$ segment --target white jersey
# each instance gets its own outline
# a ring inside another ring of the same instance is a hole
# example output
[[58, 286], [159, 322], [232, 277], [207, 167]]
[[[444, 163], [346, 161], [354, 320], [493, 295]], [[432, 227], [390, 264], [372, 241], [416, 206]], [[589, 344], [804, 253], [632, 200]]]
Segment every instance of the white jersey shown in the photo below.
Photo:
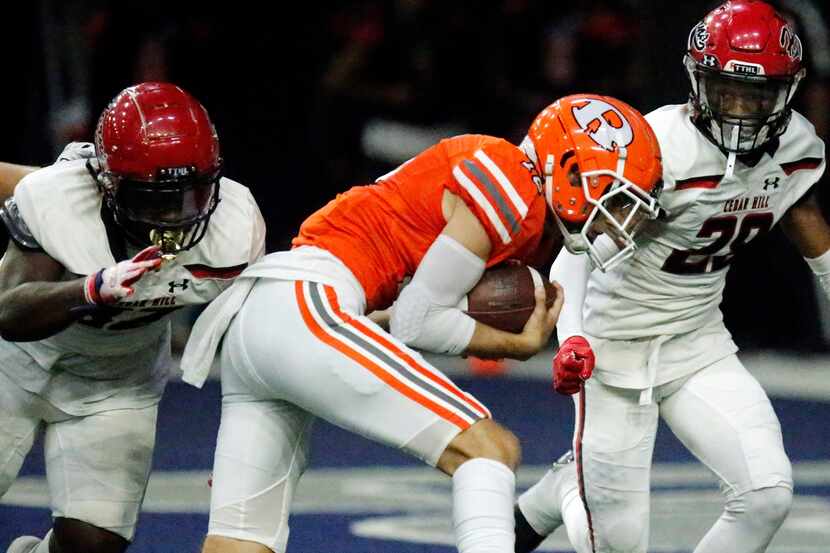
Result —
[[795, 113], [773, 156], [765, 154], [753, 168], [738, 161], [732, 178], [724, 178], [727, 157], [692, 125], [686, 104], [662, 107], [646, 116], [659, 140], [663, 157], [665, 187], [659, 202], [668, 212], [668, 217], [656, 222], [643, 233], [638, 249], [628, 263], [606, 273], [594, 271], [589, 280], [585, 316], [585, 330], [593, 335], [609, 339], [629, 339], [686, 333], [722, 317], [719, 308], [727, 272], [734, 254], [755, 237], [770, 230], [781, 218], [820, 178], [825, 168], [824, 144], [816, 135], [813, 127], [801, 114]]
[[[168, 314], [182, 307], [207, 303], [220, 294], [246, 266], [264, 254], [264, 221], [248, 188], [222, 177], [219, 190], [220, 201], [210, 220], [205, 236], [196, 246], [178, 255], [174, 261], [164, 263], [158, 271], [147, 273], [133, 285], [134, 295], [114, 305], [102, 307], [56, 335], [40, 341], [15, 343], [0, 341], [0, 369], [23, 388], [40, 395], [70, 414], [83, 414], [104, 409], [144, 406], [158, 401], [167, 378], [170, 354]], [[123, 247], [123, 238], [106, 225], [101, 215], [103, 197], [86, 167], [86, 159], [58, 163], [37, 171], [23, 179], [15, 189], [15, 199], [22, 219], [45, 253], [64, 266], [66, 280], [96, 272], [136, 253]]]
[[[665, 188], [659, 200], [669, 216], [654, 222], [641, 234], [636, 251], [629, 261], [605, 273], [594, 271], [589, 277], [583, 313], [584, 330], [598, 350], [606, 350], [606, 358], [629, 359], [602, 379], [612, 385], [646, 386], [669, 380], [738, 350], [722, 323], [723, 317], [719, 307], [730, 262], [745, 244], [773, 227], [793, 204], [803, 197], [825, 172], [825, 146], [810, 123], [796, 111], [776, 149], [770, 148], [753, 167], [737, 160], [733, 175], [724, 177], [728, 158], [691, 123], [689, 105], [669, 105], [646, 115], [658, 138], [663, 156]], [[653, 366], [645, 373], [646, 358], [664, 374], [655, 375]], [[639, 367], [636, 377], [622, 366]], [[680, 334], [686, 337], [680, 341], [669, 338]], [[661, 359], [654, 359], [662, 345]]]

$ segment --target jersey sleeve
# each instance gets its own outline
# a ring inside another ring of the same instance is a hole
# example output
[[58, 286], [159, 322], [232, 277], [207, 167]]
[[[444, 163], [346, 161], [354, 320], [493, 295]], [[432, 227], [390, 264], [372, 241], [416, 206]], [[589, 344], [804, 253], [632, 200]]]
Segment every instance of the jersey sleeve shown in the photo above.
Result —
[[249, 264], [253, 263], [265, 255], [266, 247], [265, 243], [266, 229], [265, 222], [257, 203], [248, 190], [248, 199], [251, 212], [252, 229], [251, 236], [251, 241], [249, 253]]
[[482, 224], [491, 241], [491, 261], [507, 259], [528, 240], [522, 238], [527, 232], [526, 220], [539, 193], [533, 179], [534, 169], [519, 149], [506, 142], [499, 142], [482, 146], [471, 154], [457, 159], [452, 169], [453, 191], [459, 195]]
[[[43, 191], [49, 189], [49, 169], [40, 169], [24, 177], [15, 187], [14, 196], [10, 199], [13, 206], [6, 204], [6, 210], [17, 220], [19, 229], [24, 229], [28, 239], [37, 244], [40, 249], [44, 249], [52, 243], [47, 234], [49, 228], [44, 219], [48, 216], [52, 216], [49, 202], [45, 201]], [[14, 238], [13, 230], [9, 228], [10, 235]]]
[[6, 227], [10, 238], [17, 246], [26, 251], [42, 252], [43, 250], [31, 232], [20, 214], [15, 198], [11, 197], [6, 200], [0, 208], [0, 220], [2, 220]]
[[809, 193], [812, 188], [823, 176], [826, 168], [825, 149], [825, 143], [815, 132], [813, 125], [805, 118], [796, 112], [794, 112], [786, 133], [782, 136], [780, 151], [775, 157], [787, 178], [787, 204], [794, 204]]
[[[663, 159], [663, 192], [660, 197], [660, 204], [664, 209], [675, 208], [671, 205], [672, 195], [667, 193], [675, 190], [678, 177], [675, 173], [678, 168], [688, 168], [693, 162], [688, 152], [697, 148], [694, 139], [707, 140], [697, 131], [688, 133], [683, 122], [690, 116], [685, 105], [667, 105], [650, 112], [644, 116], [654, 132], [660, 146]], [[711, 173], [704, 172], [703, 174], [716, 174], [717, 170]]]

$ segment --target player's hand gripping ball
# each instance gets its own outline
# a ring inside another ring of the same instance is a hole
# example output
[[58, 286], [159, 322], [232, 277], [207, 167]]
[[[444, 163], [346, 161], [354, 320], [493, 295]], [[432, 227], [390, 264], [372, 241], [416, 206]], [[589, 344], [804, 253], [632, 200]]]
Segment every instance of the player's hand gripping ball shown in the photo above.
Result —
[[461, 309], [475, 320], [500, 330], [520, 334], [535, 308], [534, 287], [544, 285], [546, 292], [546, 305], [549, 309], [556, 299], [557, 293], [556, 288], [531, 267], [517, 263], [510, 263], [488, 269], [462, 302]]

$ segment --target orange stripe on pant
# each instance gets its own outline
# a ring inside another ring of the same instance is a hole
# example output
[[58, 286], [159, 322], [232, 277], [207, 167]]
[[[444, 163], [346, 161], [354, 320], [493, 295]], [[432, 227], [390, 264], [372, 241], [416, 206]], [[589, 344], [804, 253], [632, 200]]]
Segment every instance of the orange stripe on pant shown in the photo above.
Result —
[[320, 340], [365, 368], [388, 385], [411, 400], [425, 407], [439, 416], [464, 430], [468, 428], [471, 424], [452, 412], [414, 390], [406, 386], [379, 365], [357, 351], [329, 335], [313, 317], [304, 296], [302, 281], [295, 281], [295, 293], [298, 305], [303, 319], [310, 331]]
[[404, 351], [399, 348], [392, 342], [341, 310], [334, 289], [326, 284], [324, 288], [329, 302], [336, 315], [359, 332], [385, 347], [417, 372], [456, 397], [482, 416], [492, 418], [489, 410], [473, 398], [467, 395], [462, 391], [425, 368]]

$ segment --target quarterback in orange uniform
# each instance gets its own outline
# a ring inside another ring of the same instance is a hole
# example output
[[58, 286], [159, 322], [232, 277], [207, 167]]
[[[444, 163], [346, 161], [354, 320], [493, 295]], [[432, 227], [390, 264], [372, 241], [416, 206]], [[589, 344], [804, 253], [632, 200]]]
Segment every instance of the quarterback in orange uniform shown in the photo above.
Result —
[[[453, 476], [455, 542], [462, 553], [513, 552], [513, 473], [521, 455], [515, 435], [491, 420], [488, 408], [454, 384], [415, 350], [526, 359], [547, 344], [562, 305], [563, 293], [549, 310], [545, 308], [543, 287], [537, 290], [536, 309], [520, 334], [505, 333], [473, 320], [456, 306], [488, 267], [511, 258], [526, 261], [537, 253], [549, 212], [555, 217], [554, 230], [573, 251], [587, 252], [600, 268], [617, 262], [633, 250], [633, 233], [640, 222], [654, 216], [662, 169], [657, 140], [641, 115], [616, 99], [584, 94], [558, 100], [538, 116], [521, 148], [494, 137], [468, 134], [443, 140], [369, 186], [356, 187], [340, 195], [303, 223], [290, 251], [271, 254], [244, 272], [239, 283], [199, 317], [182, 362], [185, 380], [200, 387], [221, 341], [223, 408], [215, 459], [209, 530], [203, 551], [284, 552], [287, 543], [289, 505], [306, 463], [311, 422], [318, 417], [371, 439], [403, 450]], [[365, 315], [394, 303], [388, 333]], [[612, 236], [604, 247], [596, 237], [602, 233]]]

